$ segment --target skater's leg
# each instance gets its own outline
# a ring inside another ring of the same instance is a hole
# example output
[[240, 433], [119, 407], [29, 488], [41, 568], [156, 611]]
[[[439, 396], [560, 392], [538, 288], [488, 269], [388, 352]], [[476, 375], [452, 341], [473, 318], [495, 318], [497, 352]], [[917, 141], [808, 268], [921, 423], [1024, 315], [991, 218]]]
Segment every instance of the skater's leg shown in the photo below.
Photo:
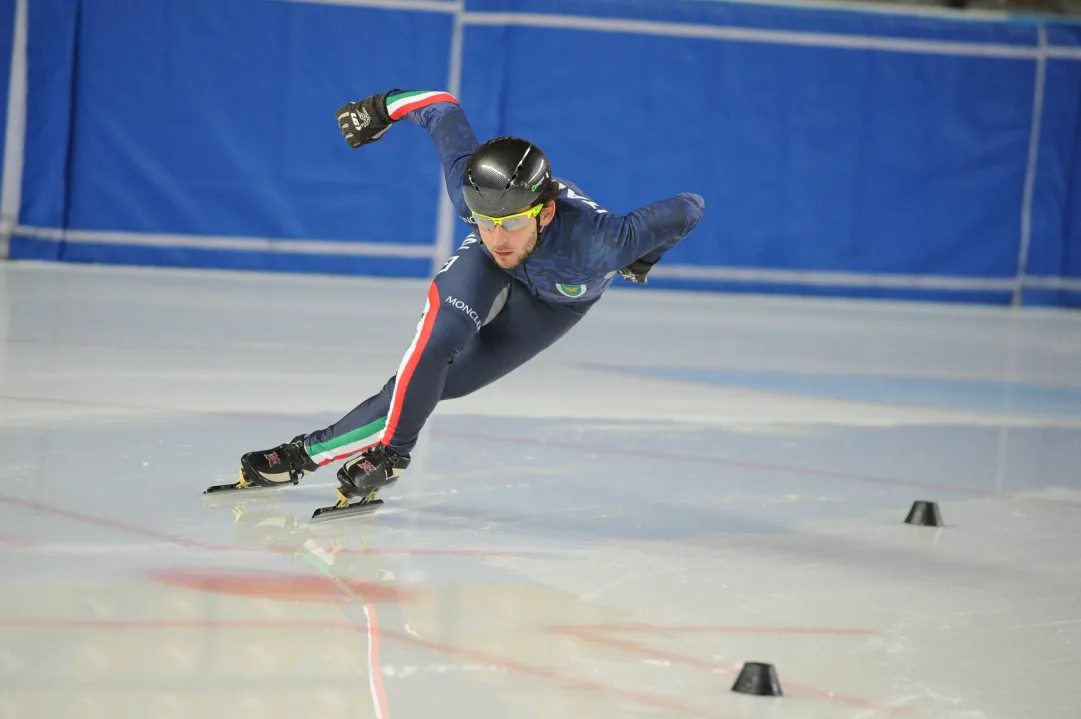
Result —
[[569, 303], [545, 302], [531, 295], [523, 285], [514, 282], [503, 310], [487, 324], [478, 335], [455, 359], [450, 368], [444, 387], [442, 399], [449, 399], [465, 396], [499, 379], [525, 363], [556, 342], [581, 320], [596, 301]]
[[508, 295], [513, 280], [488, 257], [477, 243], [464, 245], [434, 278], [416, 334], [398, 369], [381, 444], [402, 455], [408, 454], [415, 444], [423, 426], [443, 395], [448, 371], [461, 352], [475, 340], [485, 323], [499, 312]]
[[[465, 344], [463, 349], [450, 361], [440, 400], [464, 396], [502, 377], [553, 344], [578, 322], [593, 303], [558, 304], [542, 302], [530, 295], [523, 285], [512, 282], [507, 288], [505, 299], [501, 298], [491, 310], [488, 323]], [[395, 385], [395, 378], [391, 378], [380, 393], [369, 399], [336, 424], [309, 437], [309, 450], [320, 465], [364, 450], [381, 441]]]
[[499, 270], [477, 243], [467, 241], [436, 276], [429, 290], [424, 312], [418, 325], [418, 331], [395, 376], [389, 379], [381, 390], [329, 427], [310, 433], [306, 444], [308, 452], [316, 463], [321, 465], [353, 455], [382, 441], [404, 455], [413, 447], [422, 425], [441, 396], [444, 377], [453, 358], [462, 348], [471, 345], [484, 322], [496, 313], [505, 301], [511, 279]]
[[391, 377], [379, 392], [366, 400], [338, 421], [326, 428], [310, 433], [307, 438], [306, 448], [313, 461], [320, 466], [342, 459], [364, 450], [376, 443], [382, 438], [391, 399], [395, 384], [395, 378]]
[[[467, 241], [434, 278], [413, 341], [402, 359], [395, 377], [383, 390], [391, 392], [388, 407], [381, 396], [372, 399], [365, 419], [386, 409], [385, 424], [378, 438], [364, 439], [375, 443], [345, 463], [337, 473], [340, 486], [338, 506], [318, 511], [312, 518], [324, 517], [327, 512], [370, 511], [376, 504], [375, 495], [383, 487], [393, 484], [410, 464], [409, 454], [418, 439], [420, 431], [442, 396], [448, 371], [460, 353], [474, 342], [485, 323], [497, 315], [507, 299], [512, 280], [476, 245]], [[349, 502], [352, 497], [362, 497], [361, 503], [350, 508]]]
[[[532, 297], [523, 285], [513, 281], [505, 292], [499, 294], [506, 299], [495, 303], [482, 327], [455, 352], [436, 355], [443, 365], [440, 369], [441, 383], [429, 385], [429, 390], [441, 388], [440, 400], [463, 396], [501, 377], [530, 359], [564, 335], [583, 317], [593, 302], [568, 304], [547, 303]], [[410, 464], [409, 455], [400, 452], [384, 438], [383, 442], [365, 451], [359, 456], [346, 462], [337, 475], [340, 483], [339, 502], [335, 507], [318, 510], [312, 519], [318, 521], [335, 516], [350, 516], [374, 511], [380, 503], [374, 497], [379, 490], [394, 483]], [[434, 395], [425, 395], [429, 414], [436, 402]], [[350, 499], [361, 496], [362, 502], [350, 504]], [[417, 336], [423, 339], [425, 320]], [[396, 410], [396, 402], [392, 400], [391, 418]], [[426, 314], [429, 318], [435, 289]], [[406, 370], [399, 370], [404, 385]], [[408, 370], [409, 354], [402, 366]], [[387, 435], [392, 426], [388, 421]], [[415, 421], [419, 413], [409, 420]]]
[[[429, 382], [422, 407], [428, 410], [406, 418], [407, 426], [414, 426], [413, 443], [420, 426], [434, 408], [433, 390], [440, 389], [439, 399], [448, 399], [469, 394], [505, 375], [553, 344], [582, 318], [592, 303], [547, 303], [534, 298], [522, 285], [499, 276], [490, 293], [495, 299], [486, 303], [483, 297], [470, 303], [459, 300], [470, 288], [485, 287], [484, 275], [473, 285], [466, 270], [478, 259], [490, 260], [483, 255], [471, 262], [455, 263], [461, 272], [441, 280], [438, 276], [430, 294], [418, 338], [424, 334], [425, 321], [431, 318], [431, 300], [441, 284], [446, 291], [439, 294], [445, 313], [454, 310], [470, 317], [481, 316], [472, 307], [486, 308], [481, 330], [470, 329], [454, 341], [453, 347], [462, 347], [460, 351], [443, 353], [435, 368], [436, 382]], [[331, 461], [362, 452], [382, 442], [396, 387], [396, 377], [392, 377], [381, 390], [331, 426], [272, 450], [246, 454], [241, 462], [249, 481], [265, 485], [286, 482]], [[393, 481], [408, 464], [408, 457], [376, 462], [386, 465], [382, 482]], [[408, 369], [410, 356], [418, 354], [417, 339], [401, 365]], [[430, 332], [421, 352], [432, 353]], [[444, 313], [444, 325], [461, 330], [461, 324], [448, 324]], [[441, 328], [436, 337], [452, 334]], [[463, 291], [455, 295], [459, 278]], [[398, 408], [410, 408], [403, 399]], [[376, 464], [362, 456], [359, 461], [368, 461], [373, 468]], [[410, 402], [417, 395], [410, 392]], [[472, 319], [474, 329], [478, 320]]]

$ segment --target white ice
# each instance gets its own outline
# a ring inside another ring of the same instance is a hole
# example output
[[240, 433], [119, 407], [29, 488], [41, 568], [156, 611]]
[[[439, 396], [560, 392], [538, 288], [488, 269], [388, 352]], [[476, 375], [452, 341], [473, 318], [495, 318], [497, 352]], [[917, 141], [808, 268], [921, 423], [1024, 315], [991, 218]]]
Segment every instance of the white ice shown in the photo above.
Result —
[[[386, 509], [369, 518], [309, 526], [312, 510], [333, 502], [333, 467], [276, 496], [206, 501], [203, 488], [235, 478], [239, 456], [331, 423], [391, 376], [416, 327], [426, 282], [3, 263], [0, 280], [0, 719], [192, 717], [336, 718], [623, 717], [1078, 719], [1081, 711], [1081, 314], [1060, 311], [664, 292], [630, 287], [611, 292], [573, 332], [531, 364], [474, 395], [440, 405], [423, 433], [408, 476], [385, 493]], [[747, 660], [774, 663], [785, 695], [778, 699], [730, 692], [737, 670]], [[912, 527], [902, 521], [914, 500], [938, 501], [946, 527]]]

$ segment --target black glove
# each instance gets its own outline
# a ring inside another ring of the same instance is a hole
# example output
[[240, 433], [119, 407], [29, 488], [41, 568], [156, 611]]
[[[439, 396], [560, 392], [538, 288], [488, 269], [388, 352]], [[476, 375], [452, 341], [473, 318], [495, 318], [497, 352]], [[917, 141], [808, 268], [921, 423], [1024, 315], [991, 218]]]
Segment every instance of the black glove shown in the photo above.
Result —
[[646, 284], [647, 280], [647, 275], [657, 262], [647, 262], [641, 259], [638, 259], [627, 266], [619, 270], [619, 274], [629, 281], [639, 284]]
[[354, 149], [378, 141], [389, 129], [392, 123], [386, 108], [386, 97], [401, 90], [395, 89], [388, 92], [374, 95], [359, 101], [347, 104], [336, 111], [339, 126], [347, 143]]

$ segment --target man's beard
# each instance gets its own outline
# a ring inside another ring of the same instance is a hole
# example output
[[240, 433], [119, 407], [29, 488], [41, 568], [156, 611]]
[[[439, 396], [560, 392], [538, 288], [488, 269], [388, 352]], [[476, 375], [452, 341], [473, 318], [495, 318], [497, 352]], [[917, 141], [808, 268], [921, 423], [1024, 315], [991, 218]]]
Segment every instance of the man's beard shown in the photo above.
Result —
[[520, 267], [526, 261], [536, 248], [538, 238], [538, 234], [535, 230], [529, 242], [525, 247], [520, 255], [516, 256], [513, 265], [505, 265], [500, 263], [500, 259], [496, 259], [497, 264], [503, 269], [508, 270], [514, 270]]

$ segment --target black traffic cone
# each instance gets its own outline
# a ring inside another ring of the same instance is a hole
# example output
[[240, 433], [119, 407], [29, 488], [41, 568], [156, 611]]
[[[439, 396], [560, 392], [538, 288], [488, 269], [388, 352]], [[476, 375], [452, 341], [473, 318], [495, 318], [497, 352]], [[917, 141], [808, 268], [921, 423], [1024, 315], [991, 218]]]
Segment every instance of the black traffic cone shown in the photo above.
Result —
[[743, 666], [732, 688], [734, 692], [759, 696], [782, 696], [782, 691], [775, 667], [771, 664], [755, 662], [747, 662]]
[[904, 522], [913, 525], [938, 527], [943, 526], [942, 516], [936, 503], [927, 501], [916, 501], [912, 506]]

